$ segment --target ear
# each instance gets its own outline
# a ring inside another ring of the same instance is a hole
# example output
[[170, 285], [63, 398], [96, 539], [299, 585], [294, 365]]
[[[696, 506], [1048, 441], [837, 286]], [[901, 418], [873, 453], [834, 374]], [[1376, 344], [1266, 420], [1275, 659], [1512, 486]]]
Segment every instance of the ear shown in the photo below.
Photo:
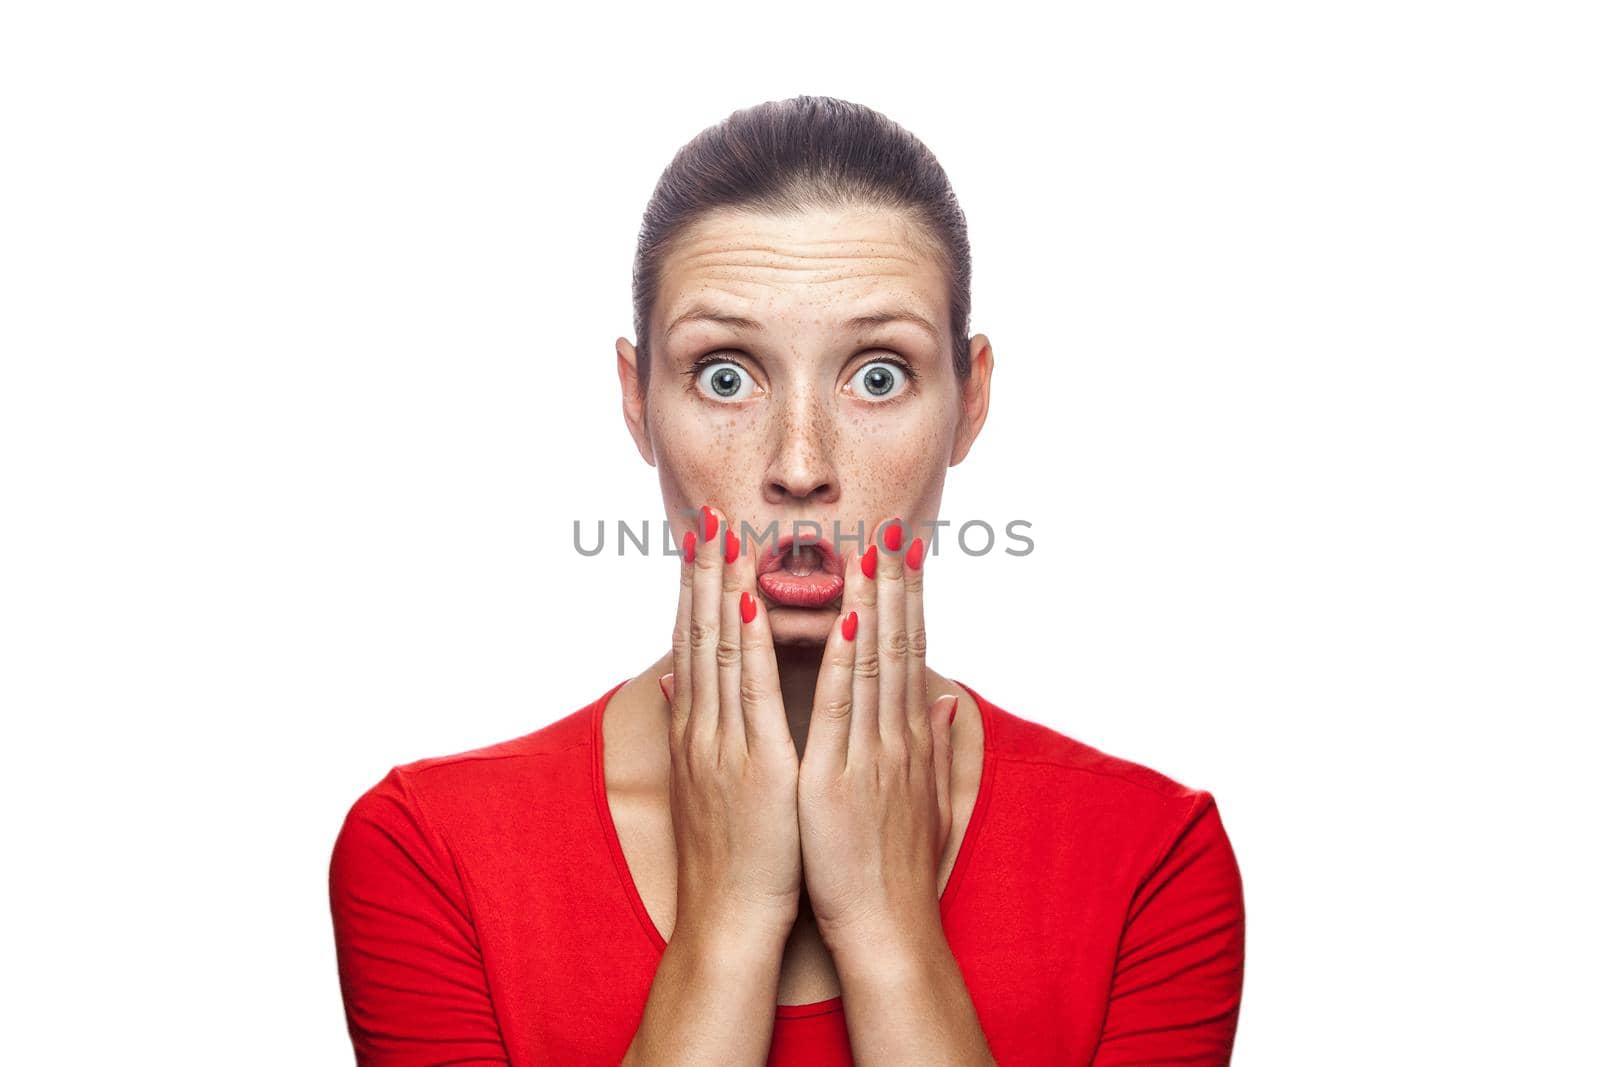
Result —
[[616, 342], [617, 370], [621, 387], [623, 414], [629, 430], [641, 455], [650, 466], [655, 466], [647, 419], [645, 390], [640, 381], [638, 370], [636, 348], [624, 337], [619, 337]]
[[990, 391], [990, 380], [993, 367], [993, 352], [988, 338], [982, 333], [970, 337], [970, 372], [962, 387], [961, 401], [962, 413], [951, 455], [950, 466], [958, 465], [966, 456], [986, 420]]

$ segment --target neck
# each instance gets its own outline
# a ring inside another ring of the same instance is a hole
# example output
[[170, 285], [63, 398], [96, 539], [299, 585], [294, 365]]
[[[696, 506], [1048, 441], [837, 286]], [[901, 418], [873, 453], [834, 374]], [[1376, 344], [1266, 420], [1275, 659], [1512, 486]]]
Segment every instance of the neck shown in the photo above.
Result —
[[818, 677], [822, 663], [823, 645], [781, 645], [774, 649], [779, 672], [781, 693], [787, 717], [798, 755], [803, 758]]

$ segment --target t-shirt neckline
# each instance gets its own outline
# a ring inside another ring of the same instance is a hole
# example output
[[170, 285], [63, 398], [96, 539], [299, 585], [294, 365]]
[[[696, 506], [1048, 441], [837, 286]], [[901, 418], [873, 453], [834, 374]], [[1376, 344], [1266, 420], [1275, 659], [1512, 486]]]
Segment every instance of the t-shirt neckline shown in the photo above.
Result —
[[[611, 854], [625, 894], [644, 932], [659, 953], [665, 953], [667, 944], [646, 908], [626, 861], [615, 826], [605, 788], [602, 717], [613, 695], [631, 679], [623, 678], [597, 700], [592, 716], [591, 763], [592, 779], [603, 837]], [[978, 708], [983, 729], [983, 748], [980, 778], [973, 809], [949, 877], [940, 898], [940, 919], [948, 920], [975, 847], [975, 841], [986, 814], [994, 773], [994, 717], [988, 702], [967, 684], [952, 677], [951, 681], [965, 689]], [[844, 997], [840, 994], [817, 1002], [775, 1005], [778, 1019], [796, 1019], [830, 1014], [842, 1010]]]

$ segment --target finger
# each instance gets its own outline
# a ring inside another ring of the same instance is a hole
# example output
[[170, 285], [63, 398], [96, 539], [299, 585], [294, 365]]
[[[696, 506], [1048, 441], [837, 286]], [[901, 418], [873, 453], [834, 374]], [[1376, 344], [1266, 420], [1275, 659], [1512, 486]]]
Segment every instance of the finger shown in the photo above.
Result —
[[[897, 517], [884, 523], [880, 538], [884, 551], [880, 553], [877, 582], [878, 653], [880, 666], [878, 716], [883, 743], [897, 750], [909, 749], [914, 731], [922, 734], [925, 718], [926, 701], [918, 699], [914, 713], [908, 710], [907, 663], [908, 658], [904, 570], [905, 526]], [[913, 719], [924, 720], [913, 726]]]
[[702, 752], [714, 751], [719, 724], [720, 688], [720, 670], [717, 659], [721, 630], [721, 590], [723, 555], [719, 550], [720, 516], [703, 505], [699, 541], [693, 565], [694, 581], [690, 634], [690, 675], [692, 689], [687, 735], [691, 746]]
[[[925, 561], [923, 538], [917, 537], [911, 540], [904, 557], [905, 628], [907, 643], [905, 682], [907, 695], [906, 702], [907, 709], [920, 709], [928, 706], [926, 668], [926, 636], [923, 603], [923, 565]], [[926, 717], [914, 715], [910, 717], [911, 732], [921, 740], [926, 740], [929, 735]]]
[[931, 709], [929, 726], [932, 732], [936, 778], [936, 788], [939, 817], [939, 838], [941, 859], [950, 834], [953, 819], [951, 792], [951, 781], [953, 761], [953, 729], [954, 713], [959, 701], [954, 694], [943, 694], [935, 701]]
[[878, 546], [875, 527], [874, 535], [858, 562], [858, 583], [854, 608], [859, 618], [855, 639], [855, 655], [852, 679], [849, 753], [871, 753], [882, 749], [878, 718], [880, 661], [878, 656], [877, 577], [882, 567], [882, 553]]
[[[673, 636], [673, 684], [668, 691], [671, 710], [670, 727], [673, 740], [681, 744], [688, 722], [689, 699], [692, 695], [691, 673], [693, 584], [696, 571], [693, 563], [697, 538], [696, 532], [692, 529], [685, 532], [682, 542], [682, 560], [680, 568], [680, 587]], [[679, 690], [685, 695], [682, 700], [675, 699]], [[685, 680], [681, 687], [676, 684], [679, 679]]]
[[756, 553], [749, 539], [744, 537], [742, 551], [735, 565], [740, 587], [741, 706], [743, 728], [748, 751], [794, 750], [794, 740], [783, 705], [780, 680], [770, 629], [769, 616], [755, 590]]
[[738, 563], [742, 553], [741, 542], [734, 520], [726, 518], [718, 532], [717, 543], [723, 557], [720, 592], [720, 638], [718, 643], [719, 689], [720, 698], [719, 727], [722, 733], [722, 743], [732, 751], [744, 752], [746, 740], [741, 694], [742, 684], [741, 630], [743, 626], [740, 609], [741, 579]]
[[858, 555], [852, 552], [844, 562], [845, 583], [839, 617], [832, 626], [824, 648], [816, 685], [803, 762], [808, 767], [825, 769], [836, 776], [847, 764], [854, 717], [853, 699], [855, 680], [855, 660], [861, 629], [859, 603], [863, 587], [870, 584], [861, 574]]

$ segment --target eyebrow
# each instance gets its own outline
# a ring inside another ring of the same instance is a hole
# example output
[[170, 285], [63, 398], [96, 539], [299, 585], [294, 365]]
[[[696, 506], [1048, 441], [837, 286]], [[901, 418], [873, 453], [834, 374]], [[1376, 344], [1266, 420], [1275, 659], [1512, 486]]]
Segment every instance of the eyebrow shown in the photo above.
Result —
[[722, 312], [701, 304], [694, 304], [672, 321], [664, 335], [669, 335], [680, 326], [692, 321], [710, 321], [733, 327], [756, 331], [763, 330], [762, 324], [754, 320]]
[[[905, 322], [922, 330], [937, 341], [939, 331], [926, 317], [907, 307], [895, 306], [875, 312], [855, 316], [845, 321], [844, 326], [850, 329], [859, 329], [899, 322]], [[694, 321], [707, 321], [755, 332], [765, 329], [761, 323], [752, 319], [727, 313], [702, 304], [694, 304], [674, 319], [665, 332], [668, 336], [681, 325]]]
[[938, 340], [938, 330], [929, 320], [912, 309], [901, 306], [894, 306], [879, 312], [856, 316], [848, 320], [845, 324], [849, 328], [857, 329], [899, 322], [905, 322], [921, 329], [934, 339]]

